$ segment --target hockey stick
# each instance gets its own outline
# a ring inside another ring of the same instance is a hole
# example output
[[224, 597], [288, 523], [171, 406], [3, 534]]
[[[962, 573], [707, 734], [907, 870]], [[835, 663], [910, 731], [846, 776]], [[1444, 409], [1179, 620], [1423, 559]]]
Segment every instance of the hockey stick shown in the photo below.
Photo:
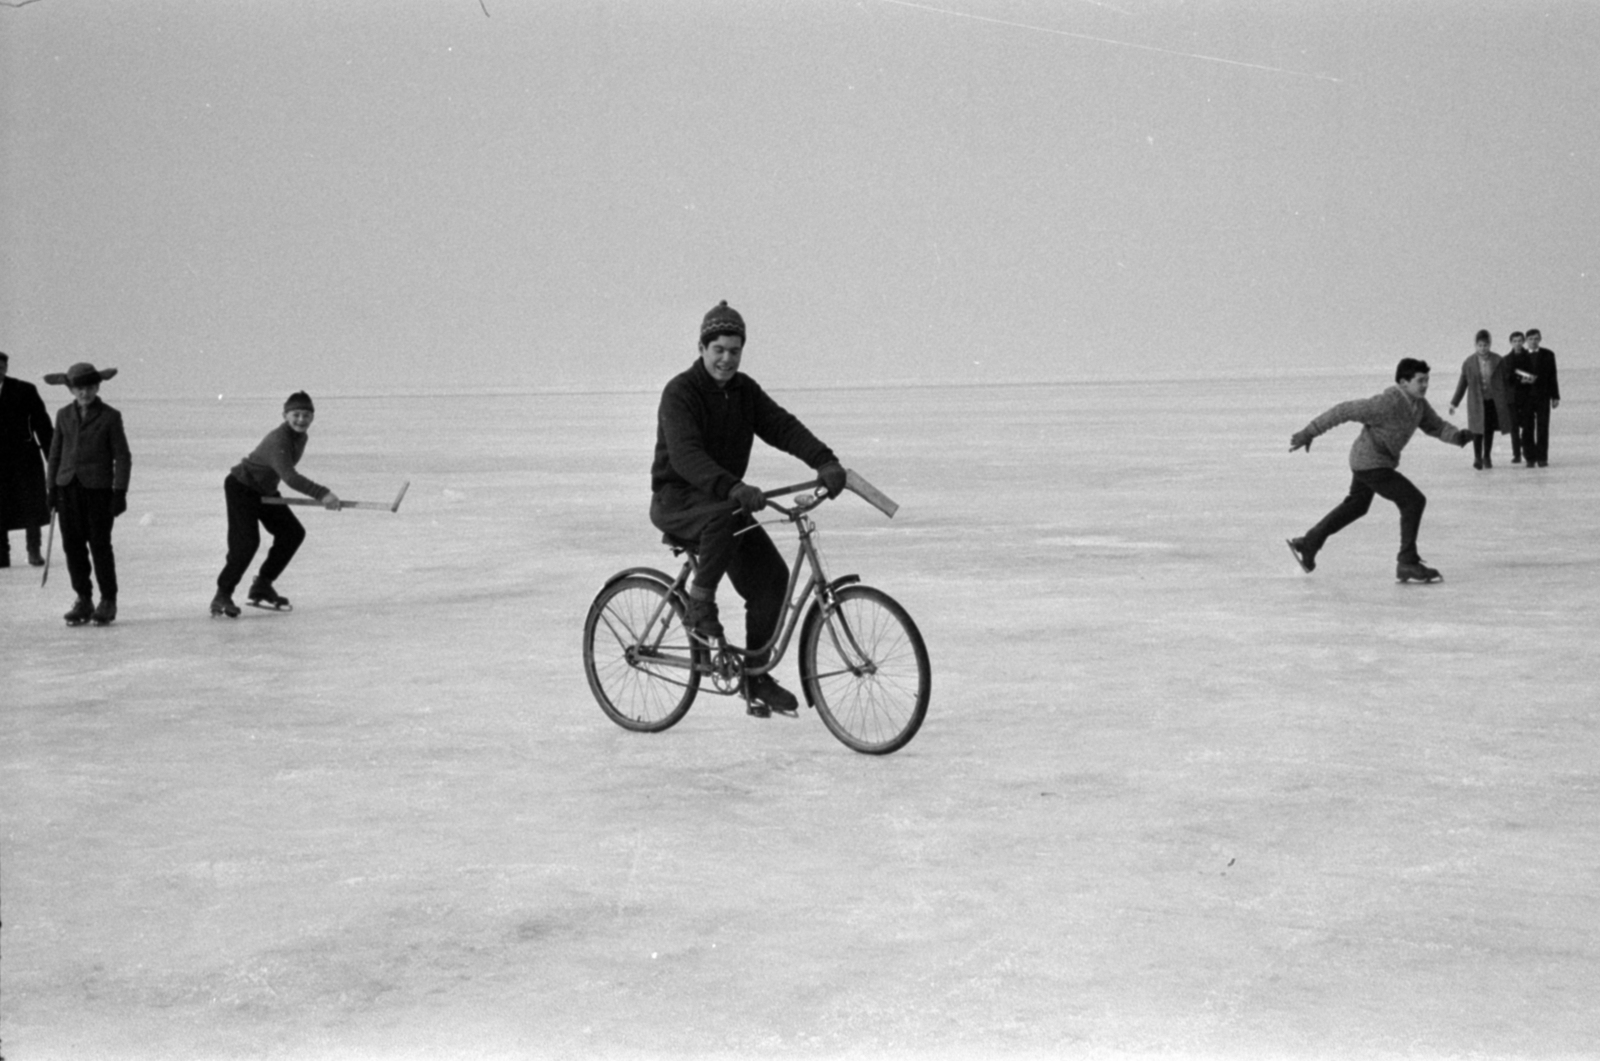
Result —
[[899, 505], [873, 486], [853, 470], [847, 470], [846, 489], [856, 494], [890, 518], [894, 516], [898, 509]]
[[43, 570], [41, 580], [40, 587], [44, 588], [48, 578], [53, 550], [53, 543], [55, 531], [55, 521], [56, 517], [55, 510], [52, 508]]
[[[392, 503], [340, 500], [338, 507], [341, 511], [345, 509], [365, 509], [397, 512], [409, 486], [409, 481], [405, 481]], [[322, 507], [322, 502], [311, 498], [264, 497], [263, 502], [267, 504]]]

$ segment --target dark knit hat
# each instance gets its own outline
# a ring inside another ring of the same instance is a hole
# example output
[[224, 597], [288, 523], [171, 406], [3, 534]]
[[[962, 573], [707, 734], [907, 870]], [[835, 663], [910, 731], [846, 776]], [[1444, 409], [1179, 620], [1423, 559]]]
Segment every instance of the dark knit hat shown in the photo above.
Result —
[[47, 374], [43, 378], [46, 383], [74, 387], [85, 386], [113, 378], [118, 372], [116, 368], [98, 369], [92, 364], [86, 362], [73, 364], [65, 373], [55, 373]]
[[297, 391], [289, 396], [284, 403], [283, 412], [287, 413], [294, 410], [303, 410], [314, 413], [315, 409], [311, 398], [305, 391]]
[[742, 316], [728, 305], [724, 299], [704, 316], [700, 332], [700, 341], [702, 345], [715, 336], [725, 334], [737, 335], [742, 339], [746, 338], [745, 324]]

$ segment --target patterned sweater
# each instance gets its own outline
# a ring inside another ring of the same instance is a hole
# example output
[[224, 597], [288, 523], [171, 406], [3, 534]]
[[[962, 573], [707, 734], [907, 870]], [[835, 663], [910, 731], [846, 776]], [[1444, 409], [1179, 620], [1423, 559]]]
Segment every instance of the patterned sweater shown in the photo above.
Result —
[[1314, 438], [1341, 424], [1352, 421], [1362, 423], [1364, 427], [1352, 446], [1349, 459], [1352, 471], [1398, 468], [1401, 452], [1418, 429], [1445, 442], [1458, 444], [1470, 436], [1469, 432], [1451, 425], [1438, 416], [1426, 399], [1412, 399], [1397, 384], [1372, 397], [1340, 403], [1317, 417], [1304, 429], [1307, 438]]

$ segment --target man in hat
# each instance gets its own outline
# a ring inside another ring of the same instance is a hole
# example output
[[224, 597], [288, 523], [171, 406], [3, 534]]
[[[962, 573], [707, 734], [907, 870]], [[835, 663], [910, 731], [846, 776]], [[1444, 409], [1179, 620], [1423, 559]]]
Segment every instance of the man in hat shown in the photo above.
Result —
[[228, 521], [228, 550], [225, 565], [217, 578], [217, 589], [209, 610], [213, 617], [237, 618], [241, 612], [232, 599], [233, 592], [242, 579], [260, 545], [260, 526], [273, 535], [273, 543], [248, 592], [248, 602], [258, 607], [289, 610], [289, 600], [276, 592], [274, 582], [283, 572], [305, 538], [305, 529], [288, 505], [267, 505], [265, 498], [280, 497], [280, 482], [321, 502], [325, 508], [338, 512], [341, 502], [335, 493], [298, 473], [295, 468], [304, 453], [315, 414], [314, 402], [305, 391], [297, 391], [284, 402], [282, 422], [265, 436], [255, 449], [231, 469], [223, 484]]
[[[114, 367], [100, 370], [90, 363], [76, 363], [65, 373], [45, 375], [46, 383], [69, 386], [75, 400], [58, 411], [48, 461], [48, 481], [52, 506], [60, 515], [63, 550], [77, 601], [64, 617], [68, 625], [107, 625], [116, 619], [118, 586], [112, 540], [114, 519], [126, 511], [131, 465], [131, 457], [120, 412], [104, 403], [98, 396], [101, 383], [118, 374]], [[92, 589], [97, 579], [102, 596], [98, 606], [92, 603]]]
[[41, 458], [50, 450], [53, 431], [49, 415], [36, 387], [28, 381], [8, 377], [9, 358], [0, 351], [0, 568], [10, 567], [10, 531], [23, 529], [29, 565], [42, 567], [41, 529], [51, 518]]
[[[693, 636], [712, 646], [723, 637], [714, 595], [725, 573], [745, 602], [747, 666], [755, 670], [765, 665], [768, 657], [760, 651], [775, 633], [785, 602], [789, 568], [766, 532], [751, 517], [767, 504], [762, 489], [744, 481], [755, 437], [797, 458], [817, 471], [831, 498], [844, 488], [846, 473], [832, 451], [740, 369], [747, 334], [743, 317], [724, 301], [704, 315], [699, 335], [698, 358], [665, 386], [659, 406], [657, 439], [652, 468], [651, 522], [670, 537], [687, 544], [696, 553], [697, 567], [689, 591], [688, 625]], [[744, 687], [750, 714], [768, 718], [772, 710], [793, 715], [799, 702], [768, 673], [749, 678]]]
[[1440, 418], [1425, 398], [1431, 376], [1427, 362], [1407, 357], [1398, 362], [1394, 385], [1372, 398], [1347, 401], [1330, 408], [1291, 436], [1290, 452], [1305, 448], [1308, 453], [1314, 439], [1337, 425], [1353, 421], [1364, 425], [1349, 454], [1352, 479], [1347, 497], [1302, 537], [1291, 539], [1287, 544], [1297, 562], [1307, 574], [1316, 569], [1315, 557], [1330, 536], [1367, 514], [1374, 496], [1382, 496], [1396, 504], [1400, 511], [1400, 547], [1396, 572], [1397, 581], [1434, 582], [1441, 578], [1439, 572], [1423, 563], [1418, 553], [1417, 538], [1427, 498], [1398, 468], [1401, 452], [1418, 429], [1447, 443], [1464, 446], [1475, 437], [1470, 430], [1457, 428]]

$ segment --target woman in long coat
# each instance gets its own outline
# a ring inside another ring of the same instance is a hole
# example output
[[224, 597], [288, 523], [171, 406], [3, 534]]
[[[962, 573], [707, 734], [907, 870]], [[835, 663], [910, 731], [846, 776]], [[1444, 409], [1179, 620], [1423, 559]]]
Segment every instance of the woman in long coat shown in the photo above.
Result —
[[1494, 433], [1497, 429], [1510, 432], [1513, 422], [1505, 378], [1503, 358], [1490, 350], [1491, 336], [1487, 330], [1480, 330], [1476, 336], [1476, 350], [1463, 362], [1460, 377], [1449, 407], [1452, 416], [1465, 395], [1467, 400], [1468, 428], [1474, 435], [1474, 469], [1492, 468], [1492, 449]]

